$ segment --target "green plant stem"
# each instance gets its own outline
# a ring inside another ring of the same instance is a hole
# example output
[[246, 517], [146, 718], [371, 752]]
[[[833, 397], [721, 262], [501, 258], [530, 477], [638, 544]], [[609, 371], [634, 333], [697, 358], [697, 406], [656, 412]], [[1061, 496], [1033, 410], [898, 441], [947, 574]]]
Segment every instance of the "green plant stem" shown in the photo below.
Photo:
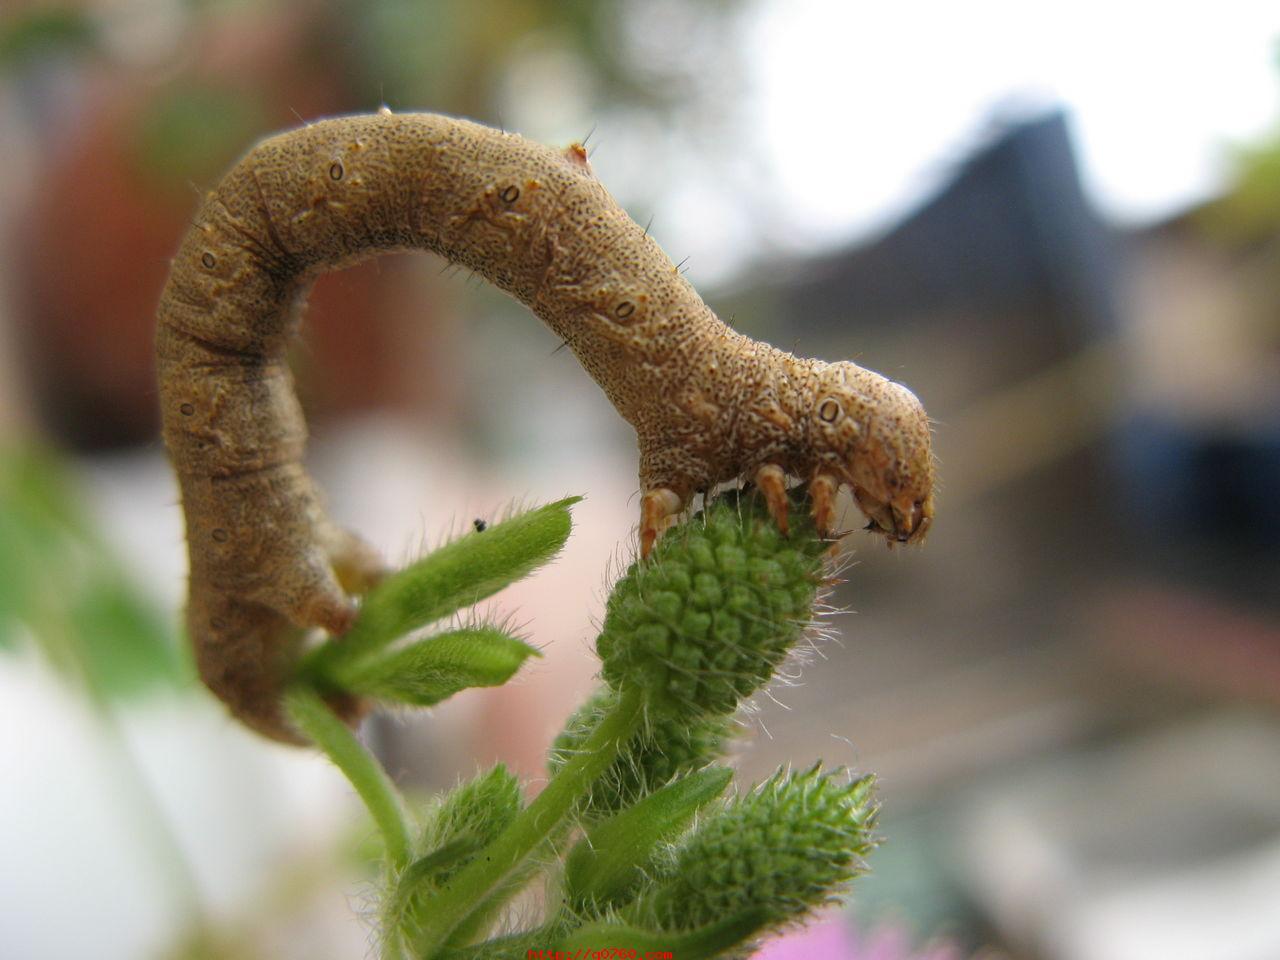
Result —
[[337, 717], [314, 691], [304, 686], [295, 685], [285, 694], [285, 704], [289, 715], [302, 733], [312, 740], [345, 775], [364, 802], [383, 836], [391, 863], [397, 871], [408, 865], [412, 853], [404, 804], [397, 790], [376, 760], [361, 744], [350, 728]]
[[617, 756], [621, 748], [638, 730], [643, 720], [643, 695], [639, 690], [629, 689], [620, 695], [613, 710], [605, 715], [580, 750], [551, 780], [540, 794], [476, 860], [459, 874], [444, 890], [424, 906], [425, 921], [417, 939], [418, 954], [427, 960], [438, 955], [447, 945], [450, 935], [468, 919], [503, 881], [570, 812]]

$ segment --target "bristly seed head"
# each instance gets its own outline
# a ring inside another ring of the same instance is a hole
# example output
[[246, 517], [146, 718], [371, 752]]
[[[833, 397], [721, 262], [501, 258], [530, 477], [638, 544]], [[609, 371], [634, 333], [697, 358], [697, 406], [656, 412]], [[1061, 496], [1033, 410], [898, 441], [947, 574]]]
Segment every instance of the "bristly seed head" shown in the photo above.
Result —
[[597, 646], [606, 682], [615, 689], [636, 685], [644, 691], [650, 715], [722, 716], [733, 712], [741, 701], [767, 682], [810, 623], [829, 544], [816, 537], [806, 504], [796, 496], [790, 537], [781, 535], [759, 497], [730, 493], [664, 536], [648, 561], [635, 563], [611, 593]]
[[702, 824], [675, 854], [662, 884], [633, 908], [636, 918], [669, 929], [688, 929], [753, 910], [764, 912], [772, 926], [790, 921], [831, 900], [841, 886], [863, 871], [863, 858], [875, 843], [872, 833], [877, 808], [872, 797], [873, 777], [850, 780], [842, 769], [824, 772], [817, 765], [800, 775], [779, 772]]

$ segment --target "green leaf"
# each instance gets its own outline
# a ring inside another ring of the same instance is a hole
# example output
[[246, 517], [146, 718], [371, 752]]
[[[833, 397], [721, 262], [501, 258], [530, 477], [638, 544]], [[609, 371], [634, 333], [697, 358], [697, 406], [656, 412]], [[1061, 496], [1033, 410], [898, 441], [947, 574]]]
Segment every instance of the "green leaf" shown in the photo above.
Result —
[[74, 631], [80, 637], [87, 674], [103, 693], [123, 699], [161, 684], [177, 684], [185, 679], [182, 660], [173, 635], [155, 609], [145, 602], [127, 585], [109, 571], [101, 570], [101, 576], [86, 583], [74, 601], [68, 605], [68, 614]]
[[328, 643], [311, 655], [303, 666], [303, 671], [318, 677], [332, 676], [341, 664], [345, 667], [376, 653], [410, 631], [440, 619], [488, 597], [552, 559], [561, 550], [571, 531], [570, 507], [582, 497], [570, 497], [497, 523], [480, 533], [466, 534], [389, 577], [367, 594], [356, 623], [339, 641]]
[[12, 645], [14, 637], [29, 636], [54, 667], [101, 702], [125, 698], [162, 686], [179, 687], [189, 682], [189, 670], [177, 647], [175, 634], [163, 618], [130, 583], [112, 547], [103, 542], [81, 506], [81, 494], [57, 456], [35, 447], [0, 447], [0, 650]]
[[592, 829], [575, 847], [567, 859], [564, 882], [567, 899], [576, 910], [600, 909], [623, 904], [634, 895], [637, 886], [648, 872], [661, 843], [674, 839], [691, 823], [697, 811], [720, 795], [732, 779], [732, 771], [722, 767], [713, 767], [679, 779]]
[[513, 878], [521, 878], [530, 856], [541, 849], [569, 818], [578, 799], [613, 761], [621, 745], [634, 736], [643, 720], [640, 695], [637, 691], [624, 692], [612, 711], [600, 721], [580, 752], [570, 760], [493, 843], [423, 907], [427, 920], [415, 940], [418, 956], [437, 957], [446, 947], [461, 946], [454, 938], [470, 931], [475, 917], [487, 913], [495, 894], [502, 895]]
[[402, 871], [393, 888], [386, 894], [380, 908], [382, 929], [385, 937], [393, 937], [403, 945], [411, 942], [412, 934], [417, 925], [414, 915], [423, 898], [440, 883], [442, 878], [470, 860], [483, 848], [484, 842], [476, 837], [467, 836], [449, 841], [426, 855], [417, 859]]
[[431, 706], [466, 688], [499, 686], [509, 680], [528, 657], [541, 655], [521, 640], [490, 625], [452, 631], [427, 638], [385, 655], [344, 668], [339, 666], [327, 679], [340, 688], [382, 700], [421, 706]]
[[418, 848], [429, 852], [409, 867], [401, 876], [383, 911], [383, 929], [388, 936], [398, 936], [404, 944], [410, 944], [422, 923], [424, 902], [464, 868], [516, 818], [523, 804], [519, 781], [504, 765], [498, 764], [492, 770], [454, 788], [427, 813]]
[[[647, 713], [644, 730], [625, 744], [610, 768], [596, 780], [578, 806], [578, 814], [586, 824], [602, 821], [683, 775], [704, 768], [724, 755], [734, 729], [733, 718], [726, 716], [689, 716], [656, 712]], [[602, 717], [612, 709], [618, 695], [606, 686], [601, 688], [572, 715], [552, 745], [548, 762], [549, 771], [553, 775], [580, 749]]]
[[742, 943], [762, 931], [768, 923], [768, 917], [762, 910], [748, 910], [691, 930], [675, 931], [649, 930], [613, 921], [588, 924], [573, 931], [556, 948], [572, 956], [583, 950], [588, 955], [596, 951], [633, 951], [637, 956], [669, 954], [682, 960], [709, 960]]
[[[462, 840], [469, 840], [480, 846], [488, 845], [515, 819], [522, 807], [522, 793], [518, 779], [500, 762], [487, 772], [450, 790], [425, 817], [425, 823], [418, 847], [425, 851], [436, 851]], [[445, 883], [455, 871], [469, 861], [460, 861], [440, 866], [435, 876], [436, 883]]]

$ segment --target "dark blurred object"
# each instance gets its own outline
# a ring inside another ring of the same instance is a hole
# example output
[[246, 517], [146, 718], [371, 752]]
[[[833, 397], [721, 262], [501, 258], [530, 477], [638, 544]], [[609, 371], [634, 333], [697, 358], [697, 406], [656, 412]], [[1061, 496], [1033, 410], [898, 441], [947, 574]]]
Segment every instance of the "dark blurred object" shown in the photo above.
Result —
[[[780, 297], [797, 333], [846, 345], [859, 359], [916, 389], [936, 421], [943, 494], [953, 512], [957, 501], [1001, 493], [1000, 503], [987, 504], [989, 520], [1027, 534], [1039, 555], [1044, 539], [1069, 540], [1084, 522], [1102, 524], [1109, 513], [1106, 469], [1093, 442], [1104, 428], [1113, 387], [1107, 358], [1089, 358], [1094, 344], [1114, 338], [1118, 327], [1118, 246], [1082, 192], [1066, 115], [1055, 112], [999, 126], [927, 203], [878, 240], [802, 267]], [[1080, 514], [1070, 519], [1056, 505], [1069, 497]], [[1052, 463], [1054, 474], [1039, 472]]]
[[1143, 563], [1178, 577], [1204, 580], [1224, 592], [1280, 609], [1280, 501], [1280, 334], [1280, 214], [1273, 219], [1270, 235], [1260, 234], [1260, 209], [1238, 222], [1230, 212], [1239, 206], [1234, 193], [1125, 237], [1132, 273], [1128, 294], [1124, 349], [1129, 363], [1126, 419], [1113, 438], [1112, 451], [1132, 515], [1141, 522], [1143, 537], [1138, 549]]
[[[1181, 543], [1218, 551], [1235, 552], [1242, 563], [1271, 563], [1280, 544], [1280, 418], [1251, 430], [1232, 423], [1197, 428], [1150, 413], [1129, 420], [1115, 438], [1116, 457], [1125, 474], [1135, 515], [1144, 523], [1153, 553]], [[1234, 577], [1242, 571], [1220, 571]]]
[[[1082, 191], [1065, 115], [1057, 111], [1000, 129], [991, 141], [965, 161], [937, 196], [878, 241], [819, 261], [803, 270], [787, 302], [788, 315], [803, 319], [806, 331], [819, 329], [836, 335], [858, 326], [920, 325], [942, 313], [992, 325], [986, 332], [1008, 336], [1010, 313], [1022, 315], [1043, 345], [1030, 357], [999, 342], [989, 359], [1015, 359], [1023, 371], [1079, 345], [1087, 333], [1105, 332], [1115, 324], [1114, 289], [1117, 275], [1114, 242]], [[969, 327], [968, 336], [982, 336]], [[990, 374], [1002, 376], [998, 366]]]

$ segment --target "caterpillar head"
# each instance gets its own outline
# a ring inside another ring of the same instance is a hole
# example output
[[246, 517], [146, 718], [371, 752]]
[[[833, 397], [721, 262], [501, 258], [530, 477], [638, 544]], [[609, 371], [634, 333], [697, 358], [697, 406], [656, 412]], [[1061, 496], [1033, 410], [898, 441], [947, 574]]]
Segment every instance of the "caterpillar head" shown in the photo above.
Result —
[[855, 500], [870, 522], [868, 528], [882, 533], [890, 542], [921, 543], [932, 521], [934, 470], [929, 420], [918, 398], [906, 387], [850, 362], [828, 364], [819, 382], [810, 417], [817, 469], [828, 471], [851, 487]]

